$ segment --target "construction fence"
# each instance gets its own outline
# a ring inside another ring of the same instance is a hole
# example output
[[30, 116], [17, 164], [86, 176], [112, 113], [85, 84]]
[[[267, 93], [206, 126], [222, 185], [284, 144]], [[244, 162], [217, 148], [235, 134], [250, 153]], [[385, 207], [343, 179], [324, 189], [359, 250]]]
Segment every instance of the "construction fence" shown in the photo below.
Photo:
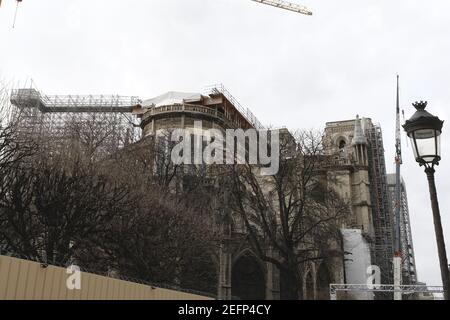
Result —
[[37, 262], [0, 255], [0, 300], [212, 300], [213, 298], [196, 294], [146, 285], [84, 272], [77, 272], [62, 267], [50, 266], [45, 266]]

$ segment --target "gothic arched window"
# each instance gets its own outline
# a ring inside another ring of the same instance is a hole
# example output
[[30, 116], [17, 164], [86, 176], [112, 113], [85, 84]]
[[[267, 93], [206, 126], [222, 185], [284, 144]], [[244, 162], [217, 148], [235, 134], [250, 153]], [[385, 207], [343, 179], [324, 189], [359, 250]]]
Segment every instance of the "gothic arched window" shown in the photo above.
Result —
[[346, 144], [345, 140], [342, 139], [340, 140], [338, 146], [339, 144], [339, 149], [342, 150], [345, 148]]

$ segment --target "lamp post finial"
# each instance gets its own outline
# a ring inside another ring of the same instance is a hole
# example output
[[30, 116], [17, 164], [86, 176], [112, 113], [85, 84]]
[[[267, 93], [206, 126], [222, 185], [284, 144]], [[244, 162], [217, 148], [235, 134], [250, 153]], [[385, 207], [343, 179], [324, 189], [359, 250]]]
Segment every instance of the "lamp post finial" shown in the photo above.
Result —
[[419, 112], [419, 110], [423, 110], [425, 109], [427, 105], [427, 101], [417, 101], [413, 103], [413, 105]]

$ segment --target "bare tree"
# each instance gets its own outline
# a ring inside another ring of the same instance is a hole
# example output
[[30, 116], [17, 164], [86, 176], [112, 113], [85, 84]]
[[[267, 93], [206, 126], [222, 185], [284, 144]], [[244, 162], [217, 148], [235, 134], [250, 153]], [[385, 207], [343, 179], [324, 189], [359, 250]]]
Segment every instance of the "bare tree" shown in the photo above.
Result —
[[214, 187], [203, 168], [195, 166], [185, 167], [173, 164], [170, 159], [170, 146], [165, 139], [155, 141], [150, 137], [114, 153], [114, 123], [107, 123], [95, 118], [74, 119], [65, 123], [57, 129], [65, 134], [53, 136], [53, 132], [44, 130], [38, 141], [36, 152], [4, 170], [0, 187], [0, 242], [7, 251], [46, 263], [65, 263], [75, 260], [80, 266], [99, 271], [115, 270], [122, 275], [162, 283], [174, 284], [188, 288], [215, 292], [217, 272], [214, 260], [219, 234], [214, 223]]
[[233, 182], [231, 186], [232, 208], [236, 212], [254, 250], [262, 260], [273, 264], [280, 270], [283, 285], [284, 297], [290, 299], [302, 298], [302, 272], [306, 263], [327, 258], [340, 253], [328, 249], [340, 247], [331, 244], [339, 240], [339, 223], [349, 211], [347, 203], [337, 195], [323, 170], [326, 166], [327, 157], [322, 154], [322, 137], [320, 133], [311, 131], [298, 133], [295, 139], [298, 143], [293, 143], [294, 136], [285, 135], [281, 140], [281, 154], [279, 170], [275, 175], [267, 177], [258, 176], [259, 167], [248, 165], [236, 166], [233, 171]]
[[101, 132], [101, 122], [93, 120], [80, 122], [75, 128], [74, 121], [64, 123], [61, 129], [65, 134], [52, 136], [53, 132], [44, 129], [37, 130], [40, 136], [32, 137], [27, 131], [28, 127], [24, 127], [21, 110], [13, 109], [9, 103], [9, 96], [6, 88], [1, 96], [2, 111], [9, 116], [7, 121], [3, 121], [0, 132], [0, 244], [3, 249], [28, 258], [50, 263], [65, 263], [75, 257], [80, 252], [88, 239], [97, 235], [119, 210], [126, 210], [131, 203], [130, 190], [116, 181], [110, 180], [98, 170], [97, 165], [92, 161], [93, 155], [111, 133], [107, 132], [95, 139], [91, 139], [86, 147], [85, 133]]
[[23, 167], [9, 170], [8, 174], [4, 177], [0, 192], [0, 236], [6, 244], [6, 248], [18, 255], [48, 263], [65, 263], [74, 258], [75, 253], [82, 248], [87, 239], [95, 237], [114, 216], [129, 205], [129, 190], [107, 180], [104, 176], [98, 175], [78, 161], [71, 164], [66, 163], [64, 158], [53, 158], [42, 159], [31, 167]]
[[31, 155], [35, 152], [35, 145], [32, 140], [27, 140], [22, 136], [19, 133], [20, 111], [13, 108], [9, 100], [9, 89], [8, 85], [0, 81], [0, 180], [1, 180], [6, 171], [11, 167], [21, 162], [25, 158]]
[[[214, 292], [216, 285], [216, 268], [213, 261], [213, 256], [215, 237], [214, 227], [211, 223], [210, 217], [200, 213], [175, 206], [166, 201], [162, 201], [156, 190], [149, 190], [152, 194], [147, 194], [133, 210], [116, 216], [102, 236], [97, 238], [98, 242], [93, 241], [92, 252], [89, 252], [89, 257], [96, 257], [89, 262], [107, 266], [121, 275], [157, 283], [170, 284], [203, 291]], [[99, 269], [94, 264], [93, 268]]]
[[80, 262], [94, 269], [111, 270], [123, 276], [142, 279], [155, 283], [173, 284], [187, 288], [210, 292], [215, 292], [216, 288], [217, 267], [214, 261], [220, 234], [214, 219], [216, 210], [214, 198], [216, 192], [213, 180], [208, 178], [205, 172], [200, 167], [179, 165], [171, 162], [170, 154], [172, 146], [164, 135], [157, 139], [153, 136], [149, 136], [137, 143], [128, 146], [98, 165], [99, 170], [108, 176], [111, 180], [127, 185], [136, 200], [133, 207], [114, 218], [103, 233], [93, 240], [90, 249], [79, 255]]
[[92, 162], [101, 160], [108, 156], [112, 155], [129, 142], [122, 127], [121, 115], [116, 115], [96, 113], [80, 114], [75, 113], [66, 119], [65, 126], [66, 133], [65, 137], [67, 145], [74, 147], [80, 153], [82, 153]]
[[165, 193], [169, 194], [176, 190], [183, 170], [179, 170], [180, 165], [175, 164], [171, 161], [170, 152], [171, 150], [170, 133], [169, 132], [156, 136], [149, 136], [145, 137], [138, 142], [127, 146], [110, 156], [104, 163], [103, 167], [106, 171], [111, 173], [115, 179], [132, 182], [137, 189], [156, 187]]

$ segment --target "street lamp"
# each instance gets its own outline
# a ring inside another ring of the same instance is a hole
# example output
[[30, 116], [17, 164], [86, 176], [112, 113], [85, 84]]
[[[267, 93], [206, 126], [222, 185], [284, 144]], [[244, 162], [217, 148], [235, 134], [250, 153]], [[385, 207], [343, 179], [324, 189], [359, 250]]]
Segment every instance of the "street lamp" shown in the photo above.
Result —
[[434, 166], [439, 164], [441, 157], [440, 139], [442, 130], [443, 122], [437, 117], [425, 111], [428, 102], [420, 101], [412, 104], [417, 110], [411, 118], [404, 123], [403, 127], [411, 141], [415, 158], [419, 165], [425, 167], [425, 172], [428, 179], [430, 196], [431, 200], [434, 223], [438, 252], [445, 300], [449, 300], [450, 286], [450, 276], [449, 272], [444, 239], [437, 195], [436, 191], [434, 175], [435, 171]]

